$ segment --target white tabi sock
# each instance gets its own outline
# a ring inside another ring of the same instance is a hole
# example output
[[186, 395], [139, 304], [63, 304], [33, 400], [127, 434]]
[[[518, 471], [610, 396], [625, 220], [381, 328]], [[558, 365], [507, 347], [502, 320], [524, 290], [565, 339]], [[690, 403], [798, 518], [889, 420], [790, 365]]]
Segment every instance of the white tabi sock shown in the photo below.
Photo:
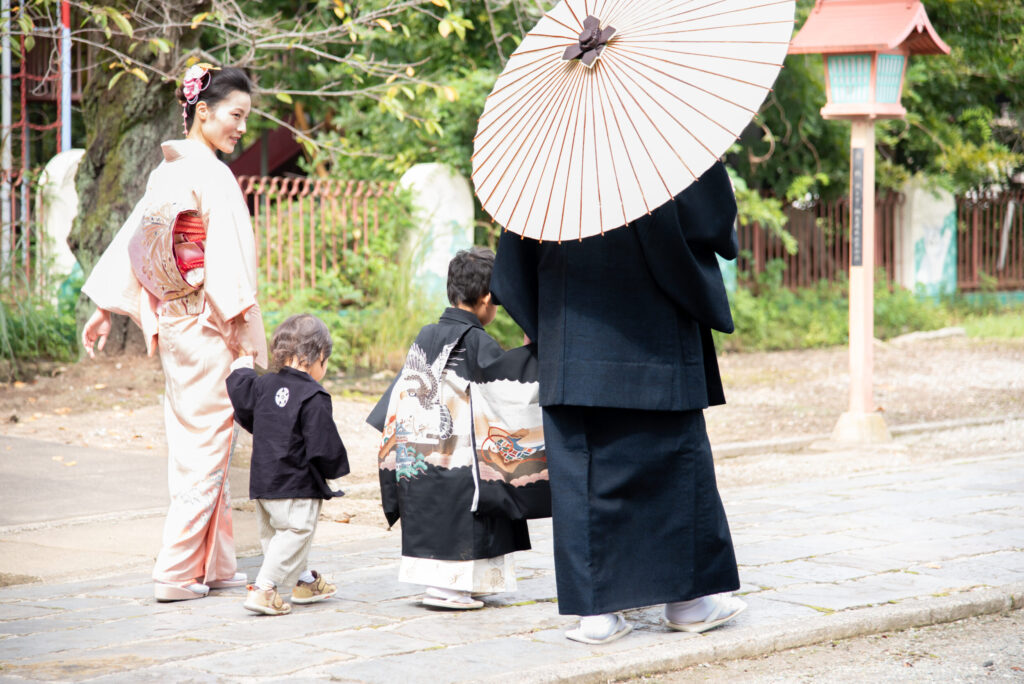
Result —
[[462, 603], [472, 603], [473, 601], [470, 592], [438, 587], [432, 587], [428, 586], [426, 589], [426, 594], [432, 597], [444, 600], [453, 600]]
[[311, 571], [307, 569], [299, 576], [298, 580], [304, 583], [310, 583], [314, 582], [316, 578]]
[[714, 609], [714, 603], [710, 600], [712, 596], [707, 596], [687, 601], [665, 603], [665, 618], [670, 622], [678, 624], [684, 624], [703, 621]]
[[580, 631], [582, 635], [590, 639], [598, 640], [602, 640], [607, 638], [613, 634], [618, 626], [618, 615], [614, 613], [589, 616], [584, 616], [580, 618]]

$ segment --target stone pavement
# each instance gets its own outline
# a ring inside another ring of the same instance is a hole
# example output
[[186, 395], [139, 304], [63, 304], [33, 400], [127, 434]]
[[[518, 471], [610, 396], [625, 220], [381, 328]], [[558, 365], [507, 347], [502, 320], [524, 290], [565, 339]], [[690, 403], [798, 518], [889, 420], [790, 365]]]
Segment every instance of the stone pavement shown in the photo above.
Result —
[[[531, 522], [534, 551], [518, 554], [519, 588], [515, 594], [491, 597], [485, 610], [451, 614], [418, 607], [416, 588], [396, 582], [399, 551], [396, 531], [317, 541], [311, 563], [338, 583], [337, 598], [309, 606], [296, 606], [289, 617], [256, 616], [242, 609], [243, 589], [220, 591], [201, 601], [155, 604], [147, 572], [60, 584], [30, 584], [0, 589], [0, 681], [63, 680], [110, 682], [320, 681], [384, 682], [535, 681], [606, 681], [718, 659], [749, 656], [821, 641], [945, 621], [1024, 606], [1024, 449], [1005, 454], [805, 482], [724, 489], [723, 495], [735, 541], [748, 610], [730, 624], [701, 636], [672, 632], [661, 625], [657, 607], [626, 612], [635, 632], [607, 646], [586, 646], [567, 641], [562, 634], [575, 620], [557, 614], [549, 522]], [[241, 559], [241, 568], [254, 577], [260, 557]]]

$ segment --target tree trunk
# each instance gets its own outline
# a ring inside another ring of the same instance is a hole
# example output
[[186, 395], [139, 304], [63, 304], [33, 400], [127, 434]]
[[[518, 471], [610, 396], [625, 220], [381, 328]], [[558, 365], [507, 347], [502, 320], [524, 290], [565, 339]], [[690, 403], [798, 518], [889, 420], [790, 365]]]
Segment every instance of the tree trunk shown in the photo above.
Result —
[[[112, 88], [107, 87], [117, 70], [111, 70], [101, 63], [83, 92], [82, 107], [86, 130], [86, 150], [76, 177], [79, 211], [67, 241], [87, 276], [144, 193], [149, 174], [162, 159], [160, 143], [168, 139], [182, 137], [181, 109], [174, 95], [177, 83], [163, 82], [154, 75], [147, 84], [130, 74], [124, 74]], [[111, 334], [104, 350], [108, 355], [145, 350], [141, 332], [125, 317], [115, 315]], [[169, 30], [165, 37], [175, 43], [171, 53], [145, 60], [166, 72], [183, 71], [183, 58], [198, 42], [200, 32], [187, 30], [180, 36]], [[195, 14], [208, 8], [209, 0], [180, 0], [154, 3], [153, 18], [188, 23]], [[94, 308], [90, 300], [82, 295], [77, 308], [79, 330]]]

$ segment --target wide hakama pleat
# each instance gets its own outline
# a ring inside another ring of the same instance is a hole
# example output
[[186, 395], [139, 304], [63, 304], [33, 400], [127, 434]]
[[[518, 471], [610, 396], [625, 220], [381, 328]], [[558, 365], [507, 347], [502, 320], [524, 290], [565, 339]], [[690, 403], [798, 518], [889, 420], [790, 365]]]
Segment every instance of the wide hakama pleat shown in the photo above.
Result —
[[595, 615], [618, 610], [684, 600], [739, 589], [739, 579], [730, 532], [716, 483], [711, 451], [701, 410], [669, 412], [593, 407], [555, 406], [544, 409], [544, 427], [552, 495], [554, 548], [559, 613], [574, 615]]
[[152, 577], [159, 582], [185, 584], [232, 578], [236, 570], [228, 476], [234, 431], [232, 406], [228, 397], [225, 382], [233, 359], [221, 335], [202, 323], [200, 316], [162, 316], [159, 320], [159, 351], [165, 377], [164, 411], [168, 448], [168, 475], [170, 503], [163, 535], [163, 544]]

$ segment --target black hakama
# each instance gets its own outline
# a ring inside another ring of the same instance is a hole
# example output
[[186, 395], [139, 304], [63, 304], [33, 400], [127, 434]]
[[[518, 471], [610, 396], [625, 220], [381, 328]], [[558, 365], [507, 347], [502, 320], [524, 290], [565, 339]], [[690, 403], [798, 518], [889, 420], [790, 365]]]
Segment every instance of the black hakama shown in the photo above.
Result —
[[701, 411], [666, 412], [595, 407], [558, 406], [545, 408], [544, 425], [553, 507], [554, 546], [559, 613], [575, 615], [594, 615], [634, 607], [686, 600], [740, 588], [736, 562], [727, 520], [716, 484], [712, 456]]

